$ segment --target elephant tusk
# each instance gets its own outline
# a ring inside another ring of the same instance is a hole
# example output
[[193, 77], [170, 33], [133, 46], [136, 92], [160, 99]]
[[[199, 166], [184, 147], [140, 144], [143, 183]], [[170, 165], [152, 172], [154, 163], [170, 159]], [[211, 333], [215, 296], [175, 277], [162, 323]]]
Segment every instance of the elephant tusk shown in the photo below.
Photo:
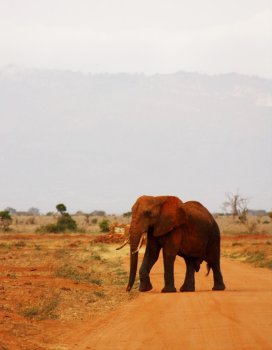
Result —
[[139, 250], [141, 247], [142, 247], [146, 238], [146, 236], [144, 233], [142, 237], [140, 244], [141, 243]]
[[144, 237], [144, 234], [142, 234], [140, 241], [136, 250], [132, 252], [132, 254], [136, 254], [140, 249], [141, 248]]
[[127, 245], [130, 239], [128, 238], [121, 246], [116, 248], [116, 250], [120, 250], [121, 249], [126, 245]]

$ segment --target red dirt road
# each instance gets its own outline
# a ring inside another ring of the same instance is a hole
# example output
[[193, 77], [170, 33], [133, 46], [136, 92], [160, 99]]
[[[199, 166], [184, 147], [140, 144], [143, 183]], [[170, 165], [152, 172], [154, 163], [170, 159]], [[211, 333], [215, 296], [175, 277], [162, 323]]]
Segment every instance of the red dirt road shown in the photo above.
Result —
[[[151, 277], [154, 289], [147, 293], [142, 293], [140, 297], [112, 312], [107, 316], [93, 324], [88, 325], [72, 336], [63, 343], [69, 343], [68, 349], [79, 350], [87, 349], [96, 350], [108, 349], [119, 350], [161, 349], [212, 350], [241, 350], [272, 349], [272, 274], [269, 270], [257, 268], [238, 262], [222, 259], [222, 270], [227, 288], [224, 292], [212, 292], [212, 276], [206, 277], [204, 263], [196, 278], [196, 293], [183, 293], [161, 294], [160, 290], [163, 286], [163, 271], [161, 259], [154, 267]], [[178, 258], [175, 265], [176, 287], [180, 287], [183, 279], [185, 267], [182, 259]]]

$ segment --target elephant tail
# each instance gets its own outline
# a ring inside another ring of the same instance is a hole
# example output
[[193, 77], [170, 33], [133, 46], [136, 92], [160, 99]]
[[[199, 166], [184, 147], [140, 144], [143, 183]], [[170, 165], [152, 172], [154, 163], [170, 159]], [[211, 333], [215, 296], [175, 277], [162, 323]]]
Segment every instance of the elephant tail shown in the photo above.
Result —
[[206, 276], [208, 276], [210, 271], [211, 267], [208, 262], [207, 264], [207, 271]]

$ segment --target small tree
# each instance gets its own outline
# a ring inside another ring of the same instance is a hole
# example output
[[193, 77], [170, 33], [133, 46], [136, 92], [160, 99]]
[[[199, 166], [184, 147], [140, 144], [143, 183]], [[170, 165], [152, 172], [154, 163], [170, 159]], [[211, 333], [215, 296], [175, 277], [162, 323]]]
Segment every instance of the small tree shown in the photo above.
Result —
[[246, 218], [248, 210], [247, 206], [249, 201], [249, 199], [241, 196], [238, 192], [235, 194], [230, 193], [226, 193], [226, 196], [228, 200], [223, 203], [223, 210], [227, 211], [229, 208], [233, 217], [241, 216], [242, 220], [246, 220]]
[[90, 221], [90, 214], [88, 213], [86, 213], [84, 214], [85, 220], [86, 225], [89, 225]]
[[4, 211], [0, 211], [0, 226], [3, 231], [8, 231], [9, 229], [10, 224], [11, 226], [12, 220], [11, 216], [9, 212], [10, 211], [5, 210]]
[[35, 207], [30, 207], [32, 208], [29, 208], [27, 213], [30, 215], [34, 216], [38, 216], [40, 215], [40, 211], [39, 209]]
[[128, 218], [130, 218], [132, 216], [132, 212], [130, 211], [128, 212], [123, 213], [123, 217]]
[[62, 215], [64, 215], [67, 210], [66, 206], [62, 203], [58, 204], [56, 206], [57, 211]]
[[11, 207], [7, 207], [7, 209], [6, 207], [4, 211], [8, 211], [11, 215], [16, 215], [17, 211], [17, 210]]

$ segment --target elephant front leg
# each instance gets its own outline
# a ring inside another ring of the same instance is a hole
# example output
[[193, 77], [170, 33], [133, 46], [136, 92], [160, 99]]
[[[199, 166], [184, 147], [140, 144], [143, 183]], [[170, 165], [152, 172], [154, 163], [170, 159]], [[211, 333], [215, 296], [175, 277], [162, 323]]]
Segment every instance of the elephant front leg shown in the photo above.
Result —
[[146, 249], [142, 263], [139, 272], [140, 278], [140, 282], [139, 291], [144, 292], [151, 290], [153, 288], [151, 283], [149, 274], [150, 274], [151, 269], [157, 260], [158, 259], [161, 247], [159, 246], [157, 241], [154, 239], [148, 238]]
[[186, 292], [195, 291], [195, 274], [194, 263], [194, 259], [190, 258], [183, 258], [185, 259], [186, 267], [186, 273], [184, 282], [180, 289], [181, 292]]
[[176, 255], [171, 254], [169, 255], [166, 250], [166, 249], [163, 250], [164, 270], [164, 275], [165, 285], [163, 289], [160, 291], [163, 293], [176, 292], [176, 289], [174, 283], [174, 263]]

